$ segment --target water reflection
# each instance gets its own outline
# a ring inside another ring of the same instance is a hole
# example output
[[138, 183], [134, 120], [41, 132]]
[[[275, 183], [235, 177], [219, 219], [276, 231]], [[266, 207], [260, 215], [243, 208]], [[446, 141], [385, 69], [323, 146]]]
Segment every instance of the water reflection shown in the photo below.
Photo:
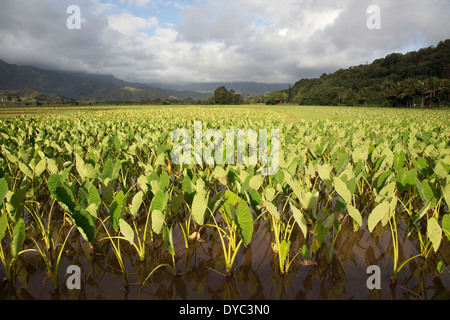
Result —
[[[315, 264], [305, 265], [297, 257], [286, 276], [279, 275], [278, 259], [271, 246], [272, 238], [268, 221], [261, 220], [256, 223], [254, 238], [247, 249], [239, 251], [236, 271], [232, 277], [226, 278], [219, 274], [225, 270], [222, 249], [213, 230], [205, 231], [202, 235], [203, 242], [192, 241], [186, 250], [180, 230], [175, 230], [176, 256], [176, 265], [179, 275], [174, 277], [168, 268], [159, 268], [141, 289], [141, 284], [155, 267], [161, 263], [171, 263], [171, 258], [160, 239], [147, 244], [147, 259], [141, 263], [135, 249], [124, 242], [121, 248], [130, 283], [129, 290], [124, 290], [121, 272], [109, 241], [101, 241], [95, 248], [95, 253], [90, 252], [89, 247], [79, 234], [74, 233], [65, 249], [59, 272], [60, 290], [55, 290], [47, 273], [45, 264], [38, 254], [29, 254], [21, 256], [16, 265], [17, 276], [14, 282], [0, 281], [0, 299], [71, 299], [75, 300], [114, 299], [145, 299], [184, 300], [213, 299], [266, 300], [319, 299], [323, 300], [342, 299], [449, 299], [450, 275], [446, 270], [441, 274], [435, 269], [439, 260], [448, 265], [450, 261], [450, 247], [448, 239], [443, 239], [442, 248], [436, 257], [414, 259], [403, 268], [399, 275], [397, 287], [391, 286], [390, 278], [393, 270], [392, 247], [389, 232], [381, 232], [377, 235], [368, 233], [364, 227], [355, 233], [351, 223], [345, 223], [335, 245], [331, 261], [327, 265], [328, 243], [321, 247], [313, 258]], [[68, 290], [65, 284], [68, 276], [64, 273], [69, 265], [79, 265], [82, 271], [81, 290]], [[368, 276], [366, 270], [371, 264], [381, 267], [381, 290], [368, 290], [366, 284]], [[399, 243], [400, 261], [417, 254], [417, 242], [402, 236]], [[301, 235], [294, 235], [293, 251], [299, 250], [304, 240]], [[4, 270], [0, 268], [0, 280], [5, 277]]]

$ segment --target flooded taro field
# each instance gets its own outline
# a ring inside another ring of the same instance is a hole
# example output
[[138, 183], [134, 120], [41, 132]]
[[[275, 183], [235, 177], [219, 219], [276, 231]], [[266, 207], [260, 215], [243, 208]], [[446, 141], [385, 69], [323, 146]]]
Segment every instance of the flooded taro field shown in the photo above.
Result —
[[[22, 115], [0, 120], [0, 259], [0, 300], [352, 300], [429, 300], [450, 298], [450, 114], [444, 110], [419, 110], [413, 114], [406, 110], [364, 109], [359, 114], [349, 108], [316, 107], [315, 112], [333, 113], [334, 119], [301, 119], [266, 108], [249, 106], [240, 108], [188, 107], [152, 107], [121, 110], [78, 110], [61, 114]], [[230, 159], [218, 142], [226, 141], [238, 146]], [[228, 140], [229, 132], [245, 132], [241, 145], [238, 135]], [[258, 134], [259, 144], [252, 149], [252, 133]], [[256, 164], [249, 160], [255, 152], [259, 155]], [[203, 161], [188, 161], [196, 158], [198, 150]], [[247, 160], [239, 163], [239, 154]]]

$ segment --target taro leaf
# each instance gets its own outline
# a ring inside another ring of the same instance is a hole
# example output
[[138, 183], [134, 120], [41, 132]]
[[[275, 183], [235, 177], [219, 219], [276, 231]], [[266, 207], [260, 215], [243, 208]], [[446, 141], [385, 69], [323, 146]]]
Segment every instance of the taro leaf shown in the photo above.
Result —
[[8, 221], [7, 218], [7, 214], [3, 214], [0, 218], [0, 241], [4, 238], [6, 233]]
[[97, 189], [96, 188], [90, 181], [86, 180], [82, 183], [82, 184], [78, 191], [78, 204], [86, 209], [89, 205], [94, 204], [98, 207], [100, 207], [101, 203], [101, 199]]
[[276, 192], [276, 190], [275, 189], [271, 187], [267, 187], [264, 192], [264, 196], [267, 201], [272, 201], [274, 199]]
[[412, 224], [413, 223], [414, 225], [427, 213], [431, 206], [432, 205], [428, 202], [419, 212], [418, 214], [414, 216]]
[[168, 174], [165, 170], [161, 175], [159, 182], [160, 188], [165, 190], [167, 191], [170, 184], [170, 179]]
[[182, 186], [183, 192], [184, 192], [186, 197], [190, 197], [195, 193], [195, 189], [193, 184], [189, 176], [185, 176], [184, 180], [183, 178]]
[[259, 215], [260, 212], [260, 208], [259, 210], [258, 206], [262, 205], [263, 201], [259, 192], [253, 189], [251, 189], [247, 191], [247, 192], [249, 196], [250, 202], [255, 211], [257, 211]]
[[292, 190], [298, 199], [301, 199], [302, 195], [301, 187], [301, 183], [299, 181], [295, 180], [293, 180], [292, 176], [286, 171], [284, 171], [284, 175], [286, 183], [290, 186]]
[[222, 167], [216, 166], [214, 171], [213, 173], [213, 177], [219, 181], [222, 185], [227, 185], [227, 172]]
[[442, 221], [442, 229], [447, 238], [450, 240], [450, 214], [447, 214], [443, 216]]
[[107, 159], [104, 165], [102, 175], [103, 179], [107, 179], [108, 177], [110, 180], [114, 180], [113, 179], [114, 163], [111, 159]]
[[247, 191], [247, 192], [250, 198], [252, 205], [255, 207], [262, 204], [263, 202], [263, 201], [259, 192], [254, 189], [251, 189]]
[[415, 180], [417, 176], [417, 170], [415, 169], [409, 171], [405, 168], [400, 168], [402, 169], [397, 170], [397, 175], [395, 180], [397, 184], [397, 189], [401, 192], [408, 190], [409, 188], [415, 184]]
[[90, 214], [90, 215], [96, 219], [97, 219], [98, 215], [98, 211], [99, 207], [94, 203], [93, 203], [89, 205], [84, 209]]
[[169, 253], [174, 256], [175, 255], [175, 251], [173, 237], [173, 231], [172, 227], [170, 228], [167, 226], [166, 226], [163, 231], [163, 239], [166, 245], [166, 247]]
[[231, 183], [241, 182], [238, 174], [234, 169], [230, 168], [227, 174], [227, 180]]
[[200, 226], [204, 224], [205, 210], [206, 212], [207, 205], [207, 201], [205, 192], [198, 192], [194, 197], [194, 199], [192, 205], [192, 215], [193, 217], [195, 222]]
[[394, 197], [395, 193], [396, 184], [395, 182], [391, 182], [391, 183], [385, 186], [379, 193], [375, 198], [375, 202], [378, 203], [382, 201], [384, 199], [386, 199]]
[[388, 169], [378, 176], [376, 186], [377, 191], [381, 190], [385, 185], [386, 180], [387, 182], [388, 177], [392, 175], [392, 171]]
[[145, 193], [147, 193], [148, 189], [148, 180], [145, 175], [141, 175], [138, 179], [138, 185], [141, 190]]
[[98, 207], [102, 206], [101, 205], [101, 198], [97, 189], [94, 185], [89, 182], [87, 182], [88, 188], [88, 203], [89, 205], [94, 204]]
[[237, 226], [238, 231], [245, 247], [247, 247], [251, 240], [253, 233], [253, 227], [254, 223], [252, 215], [250, 210], [246, 202], [241, 199], [238, 204], [238, 208], [234, 211], [235, 215], [233, 215], [234, 220]]
[[359, 162], [360, 161], [366, 161], [368, 157], [368, 149], [363, 146], [362, 146], [354, 149], [352, 155], [352, 159], [355, 164]]
[[387, 146], [383, 151], [381, 155], [385, 155], [386, 157], [382, 163], [381, 166], [383, 169], [385, 166], [392, 167], [394, 159], [394, 155], [392, 151]]
[[426, 201], [431, 202], [435, 201], [435, 196], [432, 187], [429, 182], [425, 180], [421, 182], [418, 182], [420, 181], [416, 179], [416, 185], [418, 188], [419, 194], [423, 201]]
[[112, 224], [112, 226], [117, 233], [118, 229], [118, 226], [119, 220], [122, 216], [124, 207], [124, 193], [122, 189], [121, 191], [117, 193], [114, 199], [111, 204], [110, 209], [110, 220]]
[[171, 212], [177, 214], [179, 213], [180, 209], [184, 199], [184, 195], [183, 192], [179, 192], [176, 196], [172, 197], [171, 204]]
[[356, 184], [357, 182], [355, 177], [354, 177], [350, 179], [345, 181], [346, 184], [348, 189], [349, 189], [351, 194], [355, 194], [354, 193], [356, 189]]
[[337, 218], [333, 215], [335, 214], [330, 214], [325, 221], [323, 225], [324, 227], [325, 228], [330, 229], [333, 225], [336, 219]]
[[444, 198], [447, 204], [447, 207], [450, 208], [450, 183], [448, 183], [445, 188], [444, 191]]
[[337, 159], [333, 162], [334, 167], [336, 168], [336, 172], [338, 173], [343, 169], [345, 168], [350, 159], [345, 149], [344, 148], [340, 148], [340, 150], [334, 155], [337, 155]]
[[424, 158], [420, 157], [416, 158], [413, 158], [414, 167], [419, 170], [422, 175], [425, 176], [427, 175], [427, 172], [429, 168], [428, 164]]
[[359, 226], [362, 226], [362, 217], [360, 211], [356, 208], [349, 204], [347, 204], [347, 209], [349, 214], [355, 221]]
[[283, 239], [280, 244], [279, 253], [281, 260], [281, 261], [285, 261], [289, 253], [290, 249], [291, 242], [284, 239]]
[[388, 212], [390, 203], [390, 202], [386, 200], [374, 208], [371, 214], [369, 215], [368, 220], [368, 226], [369, 232], [372, 232], [375, 227]]
[[307, 237], [307, 222], [304, 216], [301, 212], [301, 211], [291, 204], [290, 203], [290, 207], [293, 213], [294, 218], [301, 230], [305, 238]]
[[106, 180], [106, 179], [115, 180], [118, 176], [118, 172], [116, 164], [110, 159], [107, 159], [104, 165], [102, 175], [103, 179]]
[[232, 217], [237, 227], [240, 236], [243, 242], [244, 246], [246, 246], [250, 243], [253, 233], [253, 227], [254, 221], [250, 210], [246, 202], [238, 196], [231, 191], [227, 190], [225, 193], [225, 201], [223, 206], [229, 217]]
[[1, 207], [5, 198], [7, 193], [8, 193], [9, 189], [8, 184], [5, 178], [1, 178], [3, 179], [0, 179], [0, 207]]
[[[399, 200], [395, 197], [391, 197], [390, 200], [388, 212], [382, 219], [381, 221], [383, 226], [384, 226], [388, 223], [391, 218], [395, 213], [395, 209], [397, 205], [398, 201]], [[389, 200], [388, 198], [387, 200]]]
[[[244, 181], [243, 184], [241, 186], [239, 191], [241, 195], [245, 195], [245, 194], [250, 188], [250, 180], [252, 179], [253, 175], [248, 174], [245, 171], [241, 173], [241, 175], [244, 176], [240, 178]], [[243, 177], [245, 176], [245, 178]]]
[[274, 205], [270, 202], [266, 202], [266, 207], [269, 212], [276, 220], [280, 220], [280, 215], [278, 211], [278, 210], [275, 205]]
[[406, 161], [406, 156], [403, 150], [394, 154], [393, 167], [393, 169], [397, 172], [403, 167]]
[[310, 252], [307, 246], [305, 245], [303, 245], [303, 247], [301, 249], [302, 256], [307, 260], [311, 259], [310, 258]]
[[57, 163], [56, 163], [55, 159], [50, 158], [48, 159], [47, 160], [47, 169], [49, 170], [50, 174], [57, 174], [59, 170], [58, 169]]
[[68, 212], [73, 213], [75, 208], [75, 199], [71, 189], [69, 187], [62, 179], [61, 175], [51, 175], [48, 180], [48, 187], [52, 195], [59, 203], [62, 208]]
[[37, 177], [40, 177], [45, 170], [46, 170], [47, 166], [47, 161], [44, 157], [44, 159], [40, 160], [34, 169], [34, 172]]
[[164, 214], [159, 210], [154, 210], [153, 212], [152, 210], [151, 216], [152, 230], [157, 234], [161, 234], [164, 224]]
[[331, 190], [332, 188], [332, 179], [330, 175], [332, 168], [329, 164], [325, 164], [323, 165], [318, 167], [318, 172], [320, 177], [325, 184], [326, 184], [327, 188]]
[[104, 180], [101, 186], [101, 189], [103, 197], [106, 201], [108, 203], [112, 202], [113, 201], [114, 193], [114, 182], [108, 178]]
[[11, 249], [10, 247], [12, 258], [16, 259], [23, 244], [26, 236], [25, 227], [25, 223], [23, 219], [20, 219], [14, 228], [11, 243]]
[[76, 155], [76, 168], [79, 175], [82, 181], [86, 179], [92, 179], [96, 177], [97, 172], [95, 168], [90, 164], [85, 162], [80, 156]]
[[24, 205], [24, 201], [27, 191], [27, 187], [25, 186], [14, 192], [14, 193], [11, 197], [9, 202], [8, 211], [13, 218], [14, 221], [17, 221], [18, 217], [19, 219], [23, 213]]
[[314, 238], [311, 245], [311, 249], [315, 254], [317, 251], [321, 246], [323, 242], [329, 231], [329, 228], [324, 227], [322, 224], [323, 223], [322, 219], [317, 219], [316, 222], [315, 227], [313, 232], [314, 234]]
[[135, 195], [132, 200], [131, 206], [130, 207], [130, 211], [131, 215], [136, 216], [142, 204], [144, 195], [144, 193], [142, 190], [135, 194]]
[[219, 208], [222, 204], [223, 200], [223, 196], [221, 192], [218, 192], [210, 202], [209, 200], [208, 207], [208, 211], [213, 213], [214, 214]]
[[436, 174], [438, 178], [443, 180], [447, 177], [448, 173], [448, 166], [442, 161], [438, 161], [435, 167], [434, 171]]
[[77, 227], [83, 235], [90, 243], [94, 243], [94, 236], [95, 232], [94, 227], [94, 222], [91, 215], [84, 209], [78, 206], [74, 209], [73, 216], [73, 218]]
[[352, 195], [346, 183], [342, 181], [343, 180], [338, 177], [334, 177], [334, 181], [335, 189], [337, 192], [344, 200], [347, 204], [351, 204], [352, 196]]
[[33, 179], [33, 171], [25, 164], [19, 161], [19, 168], [21, 171], [23, 173], [28, 177], [31, 179]]
[[133, 229], [131, 227], [124, 219], [120, 219], [119, 222], [119, 227], [120, 231], [127, 241], [132, 245], [134, 244], [134, 238], [135, 234]]
[[164, 212], [164, 210], [166, 207], [168, 199], [167, 194], [161, 189], [159, 190], [158, 190], [152, 200], [150, 209], [151, 211], [158, 210], [161, 212]]
[[264, 179], [265, 178], [261, 175], [254, 175], [250, 180], [249, 184], [250, 188], [257, 190], [262, 186]]
[[314, 195], [312, 192], [308, 192], [304, 194], [300, 200], [302, 205], [305, 210], [311, 210], [314, 217], [316, 217], [317, 203], [318, 205], [319, 196], [319, 192], [316, 192]]
[[436, 218], [435, 217], [431, 217], [428, 221], [427, 226], [427, 234], [432, 243], [434, 251], [437, 252], [438, 249], [440, 245], [442, 237], [442, 230]]

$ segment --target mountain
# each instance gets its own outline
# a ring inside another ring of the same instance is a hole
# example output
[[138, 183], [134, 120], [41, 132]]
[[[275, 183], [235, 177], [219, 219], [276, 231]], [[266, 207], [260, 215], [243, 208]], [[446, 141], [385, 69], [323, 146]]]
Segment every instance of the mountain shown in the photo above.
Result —
[[85, 100], [139, 101], [159, 99], [164, 100], [170, 98], [184, 99], [189, 97], [195, 99], [203, 99], [211, 95], [209, 94], [185, 90], [181, 91], [157, 88], [151, 86], [146, 84], [128, 82], [117, 78], [111, 75], [95, 75], [83, 73], [44, 70], [34, 67], [13, 65], [0, 60], [0, 90], [18, 90], [29, 89], [50, 95], [56, 95], [60, 97]]
[[197, 83], [175, 84], [171, 84], [153, 83], [149, 85], [153, 86], [166, 89], [175, 90], [183, 90], [201, 92], [208, 93], [212, 93], [218, 88], [224, 86], [228, 90], [233, 90], [237, 93], [243, 95], [244, 97], [248, 94], [253, 95], [251, 96], [265, 94], [269, 92], [278, 91], [286, 88], [291, 84], [285, 83], [269, 83], [247, 82], [207, 82], [205, 83]]
[[299, 80], [291, 89], [283, 91], [289, 102], [305, 105], [384, 105], [393, 107], [436, 106], [450, 105], [450, 38], [437, 45], [404, 54], [398, 53], [393, 53], [374, 61], [370, 64], [356, 66], [346, 69], [342, 69], [330, 74], [323, 74], [320, 78]]

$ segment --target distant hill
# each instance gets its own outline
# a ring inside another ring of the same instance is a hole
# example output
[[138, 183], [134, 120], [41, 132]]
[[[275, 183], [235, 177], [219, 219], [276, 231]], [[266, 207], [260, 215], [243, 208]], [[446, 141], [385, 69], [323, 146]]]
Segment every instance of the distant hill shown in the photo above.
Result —
[[193, 99], [203, 99], [211, 95], [209, 94], [192, 91], [180, 91], [156, 88], [145, 84], [127, 82], [110, 75], [94, 75], [82, 73], [43, 70], [35, 67], [13, 65], [0, 60], [0, 90], [18, 90], [29, 89], [37, 91], [44, 94], [53, 95], [68, 99], [116, 101], [142, 101], [160, 99], [176, 98], [181, 100], [189, 97]]
[[347, 69], [342, 69], [330, 74], [323, 74], [320, 78], [310, 79], [301, 79], [289, 90], [284, 90], [289, 102], [305, 105], [373, 105], [399, 106], [410, 107], [419, 106], [423, 107], [449, 104], [450, 86], [450, 40], [444, 40], [437, 45], [404, 54], [398, 53], [393, 53], [374, 61], [370, 64], [351, 67]]
[[218, 88], [224, 86], [228, 90], [233, 90], [237, 93], [243, 95], [244, 97], [248, 94], [253, 95], [261, 95], [265, 94], [269, 92], [278, 91], [286, 88], [291, 84], [285, 83], [269, 83], [247, 82], [207, 82], [205, 83], [198, 83], [176, 84], [170, 84], [154, 83], [150, 84], [150, 85], [166, 89], [177, 90], [183, 90], [201, 92], [208, 93], [212, 93]]

